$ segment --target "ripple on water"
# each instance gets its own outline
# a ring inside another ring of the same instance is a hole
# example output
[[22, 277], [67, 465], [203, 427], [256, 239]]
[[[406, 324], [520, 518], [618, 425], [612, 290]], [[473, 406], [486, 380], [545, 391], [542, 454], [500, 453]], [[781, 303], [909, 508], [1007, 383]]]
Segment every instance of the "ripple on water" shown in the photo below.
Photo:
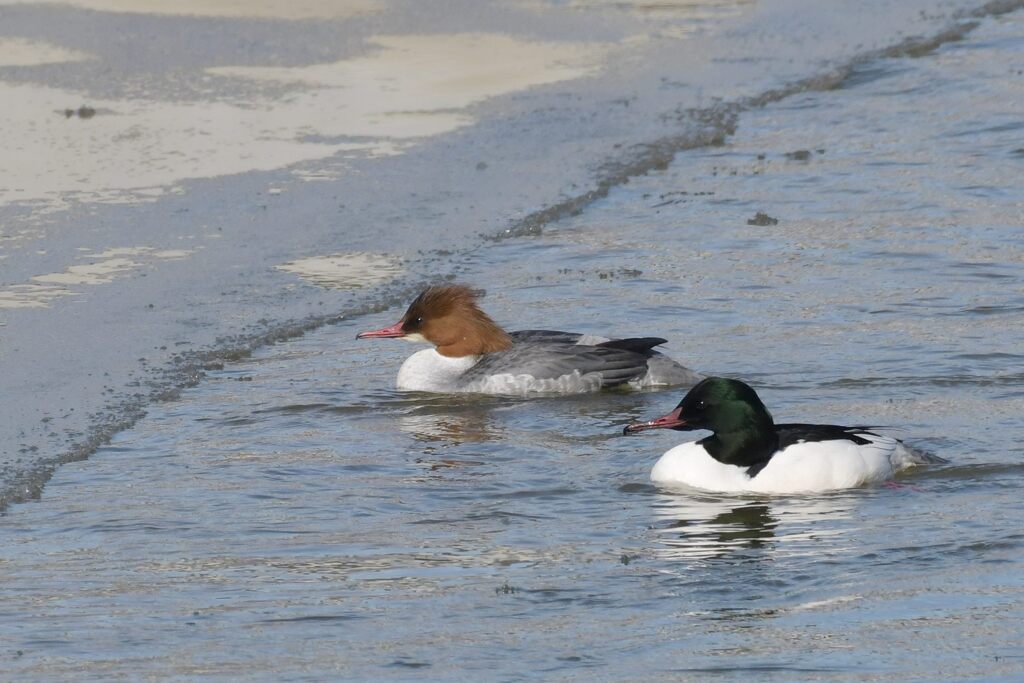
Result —
[[[682, 678], [1017, 680], [1023, 675], [1024, 571], [1021, 357], [1019, 186], [1004, 144], [1016, 131], [1002, 116], [1008, 66], [1022, 55], [993, 38], [1019, 35], [1019, 18], [1009, 15], [933, 56], [865, 64], [836, 91], [811, 93], [743, 115], [726, 146], [683, 152], [669, 168], [637, 179], [581, 213], [527, 240], [492, 244], [457, 263], [465, 280], [494, 285], [484, 303], [496, 319], [523, 327], [563, 327], [595, 334], [655, 334], [669, 338], [668, 353], [699, 369], [752, 379], [776, 416], [837, 423], [866, 420], [905, 427], [907, 437], [952, 461], [913, 472], [896, 485], [813, 496], [725, 496], [658, 489], [647, 478], [656, 458], [687, 435], [673, 432], [626, 440], [621, 424], [676, 404], [681, 390], [535, 399], [404, 394], [390, 388], [408, 346], [353, 343], [354, 330], [394, 321], [395, 309], [316, 331], [225, 368], [150, 414], [87, 462], [63, 466], [39, 502], [7, 511], [0, 553], [5, 602], [0, 638], [21, 654], [4, 663], [18, 679], [110, 676], [239, 680], [335, 676], [345, 678], [676, 680]], [[748, 226], [753, 210], [780, 217], [777, 226]], [[951, 126], [971, 133], [945, 145]], [[992, 188], [983, 202], [965, 188]], [[948, 96], [968, 86], [971, 98]]]

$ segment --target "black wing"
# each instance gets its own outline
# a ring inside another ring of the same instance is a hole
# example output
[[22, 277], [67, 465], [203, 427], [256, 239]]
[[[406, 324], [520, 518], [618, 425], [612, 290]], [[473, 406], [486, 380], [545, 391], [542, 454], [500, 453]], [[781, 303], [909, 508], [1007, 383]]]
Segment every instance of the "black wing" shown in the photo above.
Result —
[[791, 445], [802, 442], [817, 442], [833, 440], [848, 440], [859, 445], [866, 445], [874, 442], [861, 436], [865, 434], [876, 436], [881, 436], [871, 431], [869, 427], [859, 426], [851, 427], [832, 425], [825, 425], [794, 423], [776, 425], [776, 432], [778, 436], [778, 449], [781, 450]]
[[[585, 334], [550, 330], [522, 330], [509, 333], [515, 343], [535, 342], [578, 344]], [[667, 343], [667, 339], [653, 337], [614, 339], [592, 345], [603, 347], [630, 351], [649, 355], [653, 353], [654, 347]], [[592, 335], [590, 339], [601, 338], [597, 335]]]

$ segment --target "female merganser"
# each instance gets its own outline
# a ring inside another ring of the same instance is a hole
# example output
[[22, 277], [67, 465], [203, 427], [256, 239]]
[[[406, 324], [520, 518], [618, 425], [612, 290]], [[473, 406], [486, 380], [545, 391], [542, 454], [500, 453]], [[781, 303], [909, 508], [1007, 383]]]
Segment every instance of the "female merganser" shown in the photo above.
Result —
[[652, 349], [667, 340], [652, 337], [611, 340], [590, 335], [544, 330], [506, 332], [477, 306], [477, 292], [464, 285], [432, 285], [414, 300], [398, 323], [382, 329], [360, 333], [357, 338], [396, 338], [433, 344], [436, 348], [416, 352], [403, 363], [397, 377], [397, 389], [436, 392], [467, 392], [521, 395], [534, 392], [557, 393], [582, 393], [620, 385], [638, 387], [694, 384], [703, 377]]
[[943, 459], [905, 444], [900, 440], [875, 433], [868, 427], [803, 424], [776, 424], [753, 389], [741, 381], [711, 376], [694, 386], [671, 413], [648, 422], [629, 424], [623, 432], [629, 434], [649, 429], [708, 430], [714, 433], [698, 441], [684, 443], [666, 452], [655, 465], [651, 474], [652, 481], [665, 485], [685, 485], [708, 490], [730, 492], [791, 493], [843, 489], [886, 480], [902, 469], [917, 465], [947, 462]]

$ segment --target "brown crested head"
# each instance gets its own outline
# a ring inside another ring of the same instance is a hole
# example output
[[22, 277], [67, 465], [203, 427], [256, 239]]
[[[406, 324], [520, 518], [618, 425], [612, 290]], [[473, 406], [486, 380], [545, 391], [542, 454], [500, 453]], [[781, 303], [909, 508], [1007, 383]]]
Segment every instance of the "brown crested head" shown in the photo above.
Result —
[[462, 284], [432, 285], [420, 294], [410, 305], [400, 323], [401, 328], [406, 335], [418, 334], [436, 346], [439, 353], [451, 357], [458, 357], [503, 351], [511, 347], [512, 342], [508, 334], [477, 306], [478, 291]]

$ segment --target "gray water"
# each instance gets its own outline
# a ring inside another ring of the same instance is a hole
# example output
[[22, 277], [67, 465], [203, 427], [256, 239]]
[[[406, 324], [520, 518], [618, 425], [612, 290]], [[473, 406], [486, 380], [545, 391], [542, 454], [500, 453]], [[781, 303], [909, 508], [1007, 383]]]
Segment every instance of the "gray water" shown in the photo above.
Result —
[[[226, 365], [173, 401], [151, 406], [147, 416], [87, 460], [60, 467], [37, 502], [10, 507], [2, 522], [0, 668], [10, 679], [315, 680], [1020, 680], [1024, 673], [1024, 534], [1022, 520], [1024, 380], [1020, 334], [1024, 320], [1024, 17], [1019, 12], [985, 21], [965, 39], [923, 56], [863, 63], [834, 91], [801, 93], [742, 115], [726, 144], [683, 152], [666, 170], [640, 177], [538, 235], [495, 242], [430, 265], [423, 278], [449, 276], [487, 288], [487, 311], [510, 328], [550, 327], [606, 334], [662, 335], [672, 356], [699, 370], [749, 379], [779, 420], [892, 425], [896, 435], [951, 460], [901, 479], [900, 484], [817, 496], [741, 497], [660, 492], [646, 481], [656, 457], [682, 437], [674, 432], [622, 438], [621, 425], [675, 406], [680, 391], [521, 399], [404, 394], [390, 388], [408, 344], [354, 341], [355, 332], [394, 322], [402, 307], [337, 323]], [[747, 225], [758, 211], [779, 223]]]
[[580, 210], [637, 175], [665, 167], [676, 153], [727, 138], [738, 112], [801, 90], [835, 85], [852, 64], [880, 55], [914, 54], [965, 35], [978, 19], [1024, 6], [1024, 0], [682, 0], [670, 2], [563, 0], [325, 0], [238, 2], [234, 0], [63, 0], [0, 1], [0, 127], [8, 143], [0, 156], [0, 508], [36, 497], [59, 464], [88, 457], [115, 432], [130, 426], [152, 404], [195, 382], [206, 368], [276, 340], [407, 300], [422, 279], [448, 271], [452, 254], [469, 252], [496, 235], [527, 234]]

